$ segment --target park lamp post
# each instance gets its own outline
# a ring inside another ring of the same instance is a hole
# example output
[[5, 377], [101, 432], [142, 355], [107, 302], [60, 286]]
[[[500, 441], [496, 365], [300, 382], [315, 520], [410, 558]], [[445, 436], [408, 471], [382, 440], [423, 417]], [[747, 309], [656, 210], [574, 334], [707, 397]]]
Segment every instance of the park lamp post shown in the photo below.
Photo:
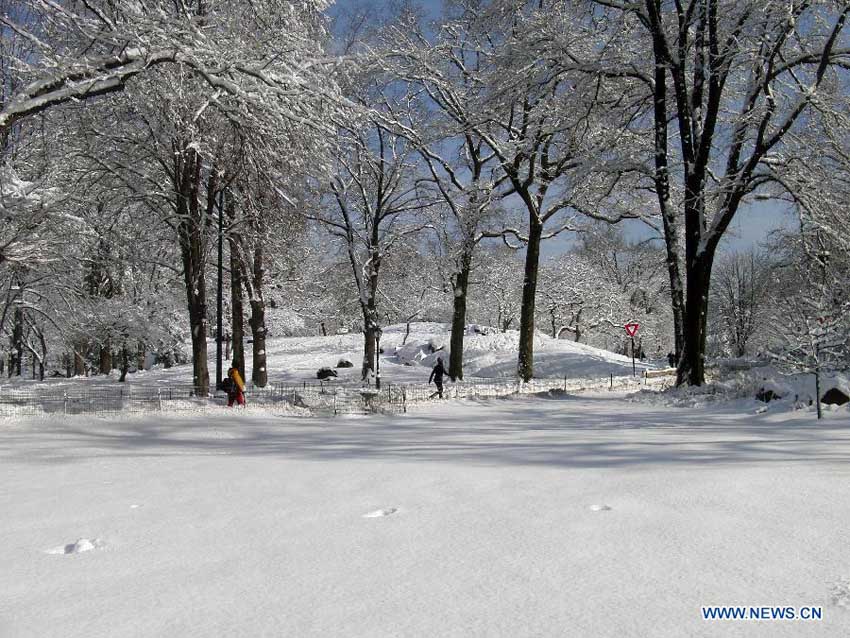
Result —
[[380, 364], [380, 356], [381, 352], [380, 345], [380, 340], [382, 335], [382, 331], [380, 326], [376, 326], [375, 330], [376, 346], [376, 382], [375, 386], [379, 391], [381, 387]]
[[223, 202], [224, 190], [219, 190], [218, 207], [218, 235], [217, 258], [217, 318], [216, 341], [216, 376], [215, 389], [220, 391], [222, 387], [223, 365], [222, 357], [223, 327]]

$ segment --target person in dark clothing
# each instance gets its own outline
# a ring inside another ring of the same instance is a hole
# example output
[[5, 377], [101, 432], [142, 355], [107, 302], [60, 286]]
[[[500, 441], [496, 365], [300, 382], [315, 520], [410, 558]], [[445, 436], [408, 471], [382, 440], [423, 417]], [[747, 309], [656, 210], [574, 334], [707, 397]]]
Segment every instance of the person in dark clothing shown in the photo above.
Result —
[[244, 383], [238, 370], [236, 367], [230, 367], [227, 373], [227, 376], [223, 382], [222, 386], [227, 394], [228, 400], [227, 407], [232, 407], [234, 403], [244, 407], [246, 404], [244, 394]]
[[433, 397], [439, 394], [439, 398], [443, 398], [443, 378], [446, 372], [443, 363], [442, 358], [438, 358], [437, 363], [432, 370], [429, 380], [429, 384], [433, 381], [437, 387], [437, 392], [436, 392], [430, 396]]
[[676, 361], [675, 355], [673, 352], [669, 352], [667, 356], [669, 367], [675, 367]]

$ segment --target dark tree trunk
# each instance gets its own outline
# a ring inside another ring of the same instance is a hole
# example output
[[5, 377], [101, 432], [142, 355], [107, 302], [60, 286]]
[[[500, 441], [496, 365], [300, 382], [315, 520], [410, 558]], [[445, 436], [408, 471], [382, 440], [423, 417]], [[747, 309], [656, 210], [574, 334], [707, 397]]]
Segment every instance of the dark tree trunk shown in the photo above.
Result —
[[694, 263], [687, 268], [687, 281], [684, 332], [684, 348], [678, 365], [677, 383], [699, 386], [705, 383], [705, 368], [704, 357], [706, 341], [706, 323], [708, 307], [708, 295], [713, 256], [705, 252], [694, 258]]
[[85, 361], [83, 355], [80, 350], [74, 350], [74, 376], [86, 376], [86, 370]]
[[102, 374], [108, 374], [111, 372], [113, 365], [112, 359], [111, 344], [107, 343], [100, 346], [99, 357], [99, 372]]
[[580, 321], [582, 312], [583, 312], [583, 308], [580, 308], [575, 316], [575, 322], [574, 320], [575, 328], [575, 337], [574, 341], [579, 344], [582, 333]]
[[197, 396], [206, 396], [209, 392], [209, 375], [207, 353], [207, 326], [206, 289], [204, 272], [205, 266], [205, 211], [200, 205], [199, 196], [202, 162], [197, 150], [182, 142], [175, 142], [175, 170], [177, 202], [177, 212], [179, 220], [178, 230], [187, 300], [192, 344], [193, 382]]
[[24, 340], [23, 336], [24, 330], [24, 322], [23, 311], [20, 307], [16, 307], [14, 314], [14, 320], [12, 336], [12, 354], [10, 362], [9, 376], [22, 376], [22, 366], [24, 346]]
[[376, 343], [377, 331], [379, 327], [377, 307], [376, 303], [379, 273], [382, 260], [378, 246], [377, 226], [373, 231], [371, 249], [371, 268], [368, 276], [361, 285], [366, 287], [367, 301], [360, 301], [364, 319], [364, 355], [362, 369], [362, 380], [366, 380], [370, 373], [374, 373], [376, 369], [376, 357], [379, 356]]
[[48, 349], [46, 340], [43, 330], [38, 335], [41, 351], [41, 356], [39, 360], [39, 377], [40, 381], [44, 381], [45, 377], [45, 363], [47, 359]]
[[323, 320], [320, 324], [322, 335], [326, 337], [327, 336], [327, 332], [326, 328], [325, 323]]
[[[136, 370], [145, 370], [145, 365], [146, 353], [145, 346], [143, 342], [139, 341], [137, 345], [136, 356]], [[123, 360], [124, 352], [126, 349], [126, 345], [122, 347], [121, 357], [122, 355], [122, 366], [123, 364]], [[128, 366], [129, 369], [129, 363]]]
[[239, 371], [241, 377], [245, 379], [244, 332], [244, 318], [242, 272], [242, 267], [238, 255], [238, 248], [234, 237], [229, 237], [230, 255], [231, 289], [231, 308], [232, 312], [231, 325], [232, 352], [231, 365]]
[[377, 356], [375, 323], [367, 319], [366, 327], [364, 330], [364, 353], [361, 374], [362, 380], [366, 380], [369, 376], [369, 374], [374, 372], [375, 368], [375, 357]]
[[125, 382], [126, 378], [129, 368], [129, 354], [128, 349], [126, 343], [122, 345], [121, 354], [121, 373], [119, 378], [119, 382]]
[[262, 245], [254, 249], [252, 295], [250, 300], [251, 314], [250, 324], [253, 338], [252, 361], [252, 382], [254, 386], [262, 388], [267, 385], [268, 377], [267, 372], [265, 310], [265, 305], [263, 289], [264, 269], [264, 257]]
[[517, 371], [520, 378], [524, 381], [529, 381], [533, 376], [533, 358], [534, 324], [535, 301], [536, 295], [542, 224], [533, 217], [530, 223], [525, 264], [520, 325], [518, 365]]
[[466, 322], [469, 277], [471, 268], [472, 256], [471, 251], [466, 250], [461, 257], [461, 268], [456, 276], [454, 284], [454, 302], [450, 342], [449, 376], [452, 381], [463, 380], [463, 352]]
[[186, 272], [187, 299], [190, 323], [192, 347], [193, 377], [193, 385], [198, 396], [206, 396], [209, 392], [209, 376], [207, 354], [207, 325], [205, 285], [203, 281], [203, 267], [194, 260], [203, 257], [191, 247], [185, 251], [189, 256], [184, 256], [184, 265]]
[[654, 121], [655, 139], [655, 184], [664, 230], [668, 275], [670, 282], [671, 305], [672, 309], [676, 360], [680, 359], [684, 345], [684, 301], [678, 251], [678, 227], [674, 208], [670, 201], [670, 180], [668, 162], [667, 70], [662, 42], [656, 34], [653, 38], [655, 63]]

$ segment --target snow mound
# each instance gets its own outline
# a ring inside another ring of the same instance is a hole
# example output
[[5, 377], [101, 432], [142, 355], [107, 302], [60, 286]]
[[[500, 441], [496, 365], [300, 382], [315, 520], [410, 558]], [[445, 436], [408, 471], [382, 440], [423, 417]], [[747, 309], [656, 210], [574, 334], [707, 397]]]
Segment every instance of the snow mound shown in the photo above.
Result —
[[80, 538], [75, 542], [53, 548], [45, 551], [46, 553], [54, 555], [60, 555], [77, 554], [104, 548], [106, 543], [99, 539]]
[[406, 365], [412, 365], [417, 364], [428, 365], [432, 358], [436, 364], [436, 356], [444, 357], [444, 362], [448, 361], [449, 350], [441, 338], [435, 337], [425, 340], [419, 339], [411, 340], [404, 345], [397, 348], [395, 353], [399, 364]]
[[397, 512], [397, 508], [388, 508], [384, 509], [380, 509], [369, 512], [363, 515], [364, 518], [376, 518], [385, 517], [393, 514]]

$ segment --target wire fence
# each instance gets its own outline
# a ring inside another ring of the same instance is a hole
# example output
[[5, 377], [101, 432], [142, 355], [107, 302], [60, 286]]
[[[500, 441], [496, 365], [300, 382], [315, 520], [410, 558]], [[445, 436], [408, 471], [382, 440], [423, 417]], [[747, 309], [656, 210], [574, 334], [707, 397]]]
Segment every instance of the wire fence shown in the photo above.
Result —
[[[383, 384], [380, 389], [370, 386], [361, 386], [332, 382], [274, 383], [264, 388], [248, 387], [245, 392], [247, 404], [258, 408], [284, 406], [304, 409], [315, 415], [398, 414], [443, 399], [486, 398], [556, 391], [571, 392], [636, 389], [649, 383], [656, 387], [667, 383], [668, 379], [610, 375], [605, 378], [591, 379], [547, 378], [521, 383], [514, 379], [490, 379], [476, 378], [445, 384], [441, 398], [434, 385], [422, 384]], [[121, 385], [122, 386], [70, 387], [60, 389], [0, 388], [0, 416], [13, 417], [22, 416], [139, 413], [156, 412], [205, 411], [226, 405], [226, 396], [222, 392], [200, 397], [192, 385], [173, 385], [155, 386]]]

